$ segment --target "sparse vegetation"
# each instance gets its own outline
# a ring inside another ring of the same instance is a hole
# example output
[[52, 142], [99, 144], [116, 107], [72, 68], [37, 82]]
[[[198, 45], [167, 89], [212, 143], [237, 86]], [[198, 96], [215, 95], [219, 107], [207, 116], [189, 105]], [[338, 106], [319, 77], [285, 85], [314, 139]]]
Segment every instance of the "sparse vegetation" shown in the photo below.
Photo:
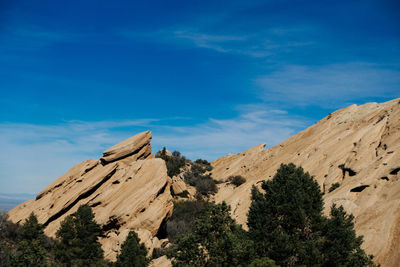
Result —
[[211, 166], [211, 164], [206, 160], [201, 159], [197, 159], [194, 163], [205, 165]]
[[197, 192], [197, 196], [200, 197], [207, 196], [211, 194], [215, 194], [216, 193], [218, 189], [216, 185], [216, 181], [214, 180], [210, 174], [204, 174], [208, 171], [211, 170], [209, 165], [205, 165], [196, 163], [192, 163], [190, 171], [187, 171], [184, 175], [184, 181], [188, 184], [195, 187]]
[[333, 191], [339, 187], [340, 187], [340, 184], [339, 183], [335, 183], [333, 184], [332, 184], [328, 191], [329, 193]]
[[165, 147], [161, 150], [162, 151], [157, 152], [155, 156], [162, 159], [166, 162], [167, 172], [168, 176], [172, 177], [181, 173], [182, 169], [185, 165], [188, 160], [183, 156], [182, 156], [180, 152], [176, 151], [174, 151], [171, 155], [171, 156], [167, 155], [167, 151]]
[[236, 186], [237, 187], [246, 182], [246, 180], [243, 176], [239, 175], [234, 175], [236, 176], [231, 176], [226, 180], [230, 183]]
[[[183, 167], [186, 165], [189, 167], [185, 170], [184, 177], [184, 182], [196, 188], [197, 193], [196, 197], [198, 198], [207, 197], [211, 194], [215, 194], [218, 189], [216, 185], [218, 182], [212, 178], [210, 173], [206, 174], [206, 172], [210, 172], [212, 168], [211, 164], [207, 160], [199, 159], [193, 162], [187, 159], [183, 156], [178, 151], [174, 151], [171, 156], [168, 156], [166, 148], [165, 147], [157, 153], [156, 157], [164, 159], [166, 163], [168, 174], [168, 176], [172, 177], [179, 174], [183, 171]], [[182, 196], [184, 197], [188, 195], [188, 191]], [[172, 192], [173, 196], [176, 194]]]
[[201, 200], [197, 200], [193, 201], [178, 201], [174, 202], [174, 208], [172, 216], [168, 221], [166, 226], [168, 237], [170, 242], [174, 243], [180, 235], [184, 235], [188, 233], [193, 231], [193, 228], [196, 220], [204, 209], [209, 205], [207, 201]]

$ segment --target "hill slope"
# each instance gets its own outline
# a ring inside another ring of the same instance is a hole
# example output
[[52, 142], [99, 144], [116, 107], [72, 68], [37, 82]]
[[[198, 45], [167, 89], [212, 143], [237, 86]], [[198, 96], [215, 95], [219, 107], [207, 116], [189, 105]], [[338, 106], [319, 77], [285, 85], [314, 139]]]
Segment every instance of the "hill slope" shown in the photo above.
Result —
[[[215, 197], [216, 202], [224, 200], [232, 206], [232, 214], [239, 223], [246, 224], [246, 216], [250, 203], [250, 192], [252, 185], [259, 184], [263, 180], [271, 179], [281, 163], [294, 163], [301, 166], [317, 179], [324, 193], [325, 210], [327, 214], [332, 203], [343, 205], [346, 210], [354, 215], [357, 234], [364, 235], [365, 242], [363, 246], [367, 253], [375, 254], [376, 261], [386, 266], [398, 266], [400, 259], [400, 98], [382, 104], [370, 103], [361, 106], [353, 105], [333, 113], [309, 128], [293, 136], [280, 144], [268, 149], [264, 149], [265, 145], [260, 145], [236, 155], [229, 155], [212, 162], [214, 168], [212, 172], [214, 178], [224, 180], [231, 175], [241, 175], [248, 179], [246, 183], [236, 188], [227, 184], [221, 184], [219, 191]], [[341, 184], [336, 190], [329, 192], [329, 188], [335, 183]]]
[[173, 207], [172, 197], [169, 191], [171, 180], [167, 175], [167, 170], [163, 160], [154, 158], [151, 152], [150, 141], [152, 137], [151, 132], [144, 132], [130, 138], [123, 142], [112, 147], [104, 152], [101, 160], [87, 160], [75, 166], [68, 172], [57, 179], [40, 193], [37, 196], [35, 200], [28, 201], [18, 206], [8, 213], [12, 222], [23, 222], [31, 212], [35, 213], [40, 223], [46, 226], [45, 233], [54, 238], [61, 221], [67, 216], [75, 212], [80, 205], [87, 204], [93, 208], [96, 220], [102, 227], [102, 237], [100, 241], [105, 252], [105, 258], [115, 260], [121, 244], [125, 241], [130, 229], [135, 229], [141, 239], [150, 249], [160, 246], [160, 242], [156, 236], [161, 224], [171, 215]]
[[[333, 203], [341, 205], [355, 216], [356, 231], [358, 235], [364, 235], [365, 242], [363, 246], [367, 253], [374, 254], [377, 262], [385, 266], [398, 266], [400, 259], [400, 98], [381, 104], [371, 103], [360, 106], [353, 105], [331, 114], [316, 124], [272, 148], [264, 149], [265, 145], [260, 145], [236, 155], [229, 155], [212, 162], [213, 167], [212, 174], [215, 179], [225, 180], [231, 175], [243, 175], [248, 181], [237, 188], [228, 183], [220, 183], [218, 193], [213, 197], [217, 202], [225, 201], [232, 206], [232, 214], [239, 223], [245, 225], [250, 204], [250, 190], [253, 185], [258, 185], [264, 180], [271, 179], [281, 163], [295, 163], [314, 175], [324, 193], [326, 214]], [[9, 211], [10, 219], [14, 222], [21, 222], [33, 211], [38, 216], [39, 222], [46, 225], [45, 233], [53, 237], [62, 219], [76, 211], [79, 205], [87, 204], [93, 207], [97, 222], [101, 224], [103, 231], [101, 242], [107, 258], [113, 261], [130, 229], [135, 229], [148, 248], [160, 247], [164, 243], [161, 229], [164, 222], [170, 217], [173, 207], [172, 196], [170, 191], [171, 179], [168, 175], [164, 160], [154, 158], [150, 147], [151, 132], [144, 132], [130, 138], [106, 150], [100, 160], [89, 160], [76, 165], [38, 194], [35, 200], [28, 201]], [[156, 260], [156, 266], [167, 266], [170, 262], [163, 257]], [[329, 188], [335, 183], [339, 183], [340, 187], [329, 193]]]

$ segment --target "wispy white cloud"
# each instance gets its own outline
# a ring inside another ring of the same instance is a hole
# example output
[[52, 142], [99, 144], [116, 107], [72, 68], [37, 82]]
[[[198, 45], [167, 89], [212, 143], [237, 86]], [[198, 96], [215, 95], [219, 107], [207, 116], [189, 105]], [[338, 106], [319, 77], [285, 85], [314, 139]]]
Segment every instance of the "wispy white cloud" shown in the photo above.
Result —
[[[146, 130], [153, 130], [152, 146], [155, 151], [165, 146], [172, 150], [178, 150], [191, 159], [202, 158], [212, 160], [229, 153], [237, 153], [262, 143], [272, 145], [284, 140], [300, 129], [304, 128], [307, 122], [299, 118], [289, 117], [284, 111], [271, 109], [265, 106], [255, 105], [247, 105], [239, 107], [239, 116], [229, 119], [216, 119], [210, 118], [207, 122], [190, 126], [176, 125], [174, 118], [163, 121], [152, 119], [125, 121], [101, 121], [93, 122], [71, 121], [55, 125], [47, 125], [12, 123], [0, 123], [0, 146], [3, 150], [0, 154], [0, 188], [3, 193], [37, 193], [56, 178], [70, 169], [73, 165], [90, 158], [98, 159], [103, 151], [109, 147], [139, 132]], [[170, 125], [166, 126], [169, 121]]]
[[269, 102], [278, 102], [293, 105], [316, 105], [334, 107], [338, 105], [345, 105], [350, 102], [371, 97], [381, 97], [392, 98], [399, 97], [400, 87], [400, 71], [395, 68], [389, 68], [377, 64], [361, 63], [346, 63], [317, 66], [303, 66], [293, 65], [285, 66], [267, 75], [262, 76], [255, 79], [255, 83], [260, 89], [260, 97]]
[[84, 160], [92, 158], [99, 158], [104, 150], [110, 146], [117, 143], [134, 134], [133, 129], [141, 129], [148, 128], [150, 124], [156, 120], [151, 119], [147, 120], [123, 121], [116, 122], [112, 121], [89, 122], [75, 121], [67, 122], [55, 125], [45, 125], [14, 123], [0, 123], [0, 146], [2, 150], [0, 157], [1, 166], [0, 171], [0, 190], [4, 193], [13, 192], [21, 193], [25, 192], [32, 193], [37, 193], [53, 180], [74, 165]]
[[248, 105], [240, 107], [240, 113], [237, 117], [229, 119], [210, 119], [205, 123], [192, 126], [182, 127], [171, 127], [166, 131], [161, 132], [155, 131], [153, 143], [159, 148], [165, 145], [170, 148], [179, 150], [189, 157], [193, 159], [201, 157], [209, 160], [213, 160], [229, 153], [238, 153], [248, 149], [259, 144], [265, 143], [269, 146], [279, 143], [297, 132], [307, 126], [309, 122], [303, 118], [291, 116], [287, 115], [285, 111], [271, 109], [271, 108], [264, 105]]
[[312, 30], [312, 29], [299, 27], [295, 29], [288, 28], [286, 29], [279, 28], [279, 29], [272, 28], [261, 31], [245, 33], [239, 32], [234, 34], [224, 33], [210, 33], [206, 31], [190, 28], [180, 28], [176, 29], [172, 28], [143, 33], [126, 30], [128, 29], [116, 31], [116, 34], [126, 39], [138, 42], [145, 41], [162, 43], [179, 46], [191, 46], [197, 48], [208, 49], [222, 53], [239, 54], [254, 57], [264, 57], [280, 53], [289, 53], [295, 48], [313, 45], [313, 42], [309, 40], [303, 41], [295, 36], [306, 30]]

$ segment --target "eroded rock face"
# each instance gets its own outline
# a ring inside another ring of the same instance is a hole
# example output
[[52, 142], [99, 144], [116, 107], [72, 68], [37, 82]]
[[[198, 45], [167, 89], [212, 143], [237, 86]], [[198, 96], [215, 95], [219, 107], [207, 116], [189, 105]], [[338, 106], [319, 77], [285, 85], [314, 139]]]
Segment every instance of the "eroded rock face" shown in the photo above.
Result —
[[13, 222], [23, 222], [32, 211], [37, 215], [39, 222], [46, 226], [45, 233], [53, 238], [63, 219], [77, 210], [80, 205], [87, 204], [92, 207], [97, 222], [102, 226], [103, 236], [100, 240], [107, 259], [115, 260], [121, 245], [125, 240], [130, 230], [134, 229], [149, 249], [159, 246], [159, 241], [156, 236], [161, 224], [172, 214], [173, 204], [170, 189], [171, 180], [167, 175], [165, 161], [152, 157], [150, 144], [151, 132], [143, 132], [107, 150], [102, 159], [103, 164], [96, 160], [87, 160], [75, 166], [68, 172], [60, 177], [38, 194], [36, 200], [28, 201], [18, 206], [9, 212], [10, 218]]
[[[325, 194], [325, 211], [328, 215], [332, 203], [343, 205], [346, 210], [354, 215], [357, 234], [365, 236], [363, 247], [367, 253], [375, 255], [375, 261], [383, 266], [398, 266], [400, 260], [400, 98], [382, 104], [370, 103], [361, 106], [353, 105], [331, 114], [316, 124], [281, 143], [266, 150], [262, 144], [237, 155], [229, 155], [212, 162], [213, 168], [213, 177], [219, 180], [224, 180], [231, 175], [243, 175], [248, 181], [237, 188], [231, 185], [221, 184], [215, 199], [218, 202], [225, 200], [232, 208], [232, 213], [238, 222], [245, 225], [250, 204], [250, 192], [253, 185], [272, 178], [281, 163], [293, 163], [302, 167], [316, 178]], [[339, 183], [340, 187], [329, 193], [329, 189], [333, 183]]]
[[130, 157], [129, 161], [145, 158], [151, 154], [151, 149], [150, 142], [152, 138], [152, 134], [150, 131], [146, 131], [131, 137], [124, 141], [120, 143], [115, 145], [103, 152], [103, 157], [100, 158], [100, 160], [104, 165], [111, 162], [125, 158]]

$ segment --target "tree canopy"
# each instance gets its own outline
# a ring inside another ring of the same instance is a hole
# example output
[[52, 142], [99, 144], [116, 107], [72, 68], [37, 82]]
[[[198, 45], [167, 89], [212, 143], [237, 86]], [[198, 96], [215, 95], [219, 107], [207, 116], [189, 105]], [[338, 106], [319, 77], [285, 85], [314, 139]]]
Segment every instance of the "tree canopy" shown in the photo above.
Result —
[[258, 257], [268, 257], [276, 261], [277, 265], [336, 266], [356, 266], [373, 265], [372, 261], [361, 248], [362, 238], [356, 237], [352, 215], [347, 215], [342, 207], [333, 206], [331, 210], [331, 218], [323, 217], [323, 204], [322, 193], [318, 184], [313, 177], [303, 171], [302, 167], [297, 167], [293, 164], [282, 164], [272, 180], [263, 182], [262, 187], [264, 193], [260, 192], [255, 186], [252, 190], [252, 201], [248, 216], [249, 237], [255, 242], [256, 253]]
[[246, 232], [238, 225], [234, 221], [229, 215], [230, 207], [224, 202], [220, 204], [211, 203], [198, 218], [195, 223], [194, 230], [178, 238], [177, 242], [177, 247], [170, 253], [169, 257], [174, 257], [173, 266], [247, 266], [253, 256], [252, 243], [247, 237]]
[[56, 258], [60, 261], [68, 265], [86, 266], [101, 265], [103, 264], [103, 251], [100, 244], [98, 243], [98, 239], [101, 233], [100, 225], [95, 222], [92, 210], [88, 205], [81, 205], [75, 213], [67, 217], [62, 221], [59, 229], [55, 235], [61, 240], [56, 246], [55, 250]]

